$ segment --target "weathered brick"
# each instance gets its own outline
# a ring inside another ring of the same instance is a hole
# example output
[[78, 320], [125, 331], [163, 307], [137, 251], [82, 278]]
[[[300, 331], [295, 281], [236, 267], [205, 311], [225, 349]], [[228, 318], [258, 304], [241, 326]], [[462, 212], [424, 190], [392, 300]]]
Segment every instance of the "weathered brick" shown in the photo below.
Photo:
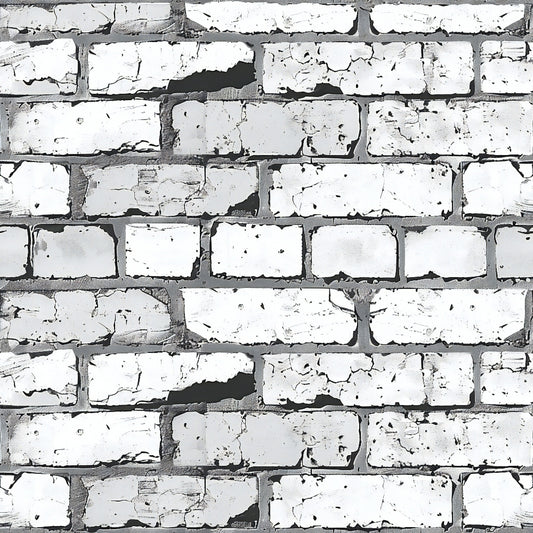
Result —
[[215, 1], [199, 3], [185, 2], [185, 9], [187, 20], [210, 31], [249, 33], [272, 33], [276, 32], [295, 33], [313, 32], [324, 33], [349, 33], [354, 28], [357, 17], [357, 10], [354, 5], [298, 3], [288, 4], [227, 0], [223, 4]]
[[76, 368], [76, 356], [72, 350], [59, 350], [49, 353], [40, 353], [36, 354], [26, 353], [17, 354], [9, 352], [0, 352], [0, 405], [7, 406], [72, 405], [76, 403], [77, 394], [78, 376]]
[[263, 88], [266, 93], [312, 93], [324, 85], [338, 88], [343, 94], [376, 95], [401, 93], [408, 94], [418, 94], [428, 92], [432, 94], [467, 94], [474, 79], [472, 46], [469, 42], [458, 42], [434, 43], [402, 42], [380, 43], [327, 42], [313, 43], [303, 42], [264, 44]]
[[75, 343], [80, 344], [100, 343], [106, 341], [119, 344], [160, 344], [173, 337], [173, 330], [166, 302], [166, 293], [158, 293], [154, 296], [142, 289], [110, 289], [98, 291], [88, 291], [80, 290], [49, 292], [2, 292], [1, 300], [0, 338], [10, 346], [33, 344]]
[[296, 404], [312, 404], [319, 401], [338, 400], [342, 405], [351, 406], [420, 405], [427, 404], [433, 406], [468, 405], [473, 391], [473, 375], [472, 356], [467, 353], [446, 353], [404, 354], [400, 353], [380, 354], [345, 353], [310, 353], [304, 354], [287, 353], [283, 354], [268, 354], [264, 356], [265, 364], [263, 375], [262, 397], [265, 404], [283, 405], [290, 402]]
[[2, 253], [0, 260], [0, 277], [9, 278], [15, 278], [25, 276], [27, 272], [29, 248], [29, 233], [27, 228], [16, 226], [0, 226], [0, 249]]
[[206, 384], [206, 392], [211, 384], [231, 383], [231, 380], [240, 376], [249, 375], [251, 380], [254, 367], [253, 359], [243, 353], [205, 353], [187, 352], [172, 354], [165, 352], [155, 353], [121, 353], [92, 355], [88, 366], [89, 388], [89, 401], [91, 405], [128, 405], [158, 401], [165, 401], [171, 392], [184, 391], [194, 386]]
[[174, 153], [187, 155], [216, 154], [286, 155], [348, 155], [359, 134], [359, 107], [356, 102], [335, 100], [294, 101], [285, 103], [264, 101], [259, 102], [219, 101], [212, 100], [205, 103], [197, 101], [188, 101], [174, 106], [172, 113], [173, 128], [176, 132], [174, 143]]
[[115, 240], [110, 226], [91, 226], [70, 225], [66, 226], [41, 226], [34, 229], [33, 234], [32, 262], [34, 276], [48, 278], [74, 278], [89, 276], [98, 278], [107, 277], [112, 277], [116, 275], [115, 253]]
[[182, 289], [185, 305], [185, 319], [188, 330], [210, 341], [243, 343], [242, 344], [283, 342], [288, 343], [306, 343], [306, 342], [347, 344], [353, 339], [357, 326], [354, 310], [354, 304], [340, 291], [324, 289], [292, 289], [245, 288], [241, 289]]
[[221, 223], [215, 226], [211, 239], [211, 262], [213, 274], [230, 276], [277, 277], [293, 277], [302, 275], [303, 261], [303, 234], [302, 227], [297, 225], [283, 226], [252, 224], [243, 225], [238, 224]]
[[316, 228], [311, 238], [312, 248], [312, 274], [318, 277], [347, 276], [354, 278], [394, 278], [397, 273], [397, 244], [395, 236], [389, 227], [384, 225], [335, 225]]
[[110, 477], [104, 479], [99, 479], [92, 477], [82, 479], [89, 495], [83, 519], [86, 526], [91, 528], [106, 527], [121, 527], [133, 523], [155, 527], [220, 527], [230, 525], [235, 518], [257, 505], [258, 497], [257, 478], [250, 476], [229, 477], [215, 476], [204, 477], [192, 476], [132, 476]]
[[35, 473], [22, 473], [20, 474], [0, 474], [0, 526], [6, 526], [10, 528], [41, 528], [45, 527], [58, 528], [70, 525], [69, 506], [69, 483], [64, 477], [52, 475]]
[[492, 413], [472, 412], [434, 412], [424, 413], [415, 411], [407, 414], [392, 412], [370, 414], [368, 430], [368, 461], [371, 466], [388, 467], [429, 465], [448, 466], [481, 466], [485, 465], [502, 466], [531, 466], [533, 460], [531, 455], [533, 420], [529, 413], [521, 412]]
[[125, 231], [126, 237], [125, 247], [126, 253], [126, 274], [130, 276], [155, 276], [178, 277], [191, 277], [194, 271], [195, 263], [199, 259], [200, 249], [200, 226], [190, 224], [173, 224], [152, 223], [148, 224], [128, 224]]
[[186, 413], [175, 417], [172, 424], [173, 437], [177, 444], [173, 464], [186, 466], [197, 465], [213, 465], [226, 466], [230, 465], [265, 466], [285, 466], [290, 467], [300, 465], [310, 467], [347, 467], [359, 447], [359, 419], [356, 413], [330, 412], [317, 411], [296, 413], [252, 413], [232, 412]]
[[422, 289], [380, 289], [370, 302], [370, 328], [374, 341], [381, 344], [396, 343], [402, 344], [413, 343], [433, 343], [440, 342], [465, 344], [486, 343], [502, 343], [513, 339], [522, 340], [525, 317], [525, 291], [513, 289], [492, 290], [488, 289], [444, 289], [440, 290]]
[[81, 154], [89, 155], [104, 152], [143, 151], [158, 150], [160, 130], [158, 102], [133, 100], [124, 102], [118, 101], [97, 101], [73, 103], [63, 102], [29, 103], [20, 104], [11, 109], [9, 132], [9, 141], [12, 152], [20, 154], [48, 154], [52, 155]]
[[515, 226], [503, 226], [497, 228], [495, 236], [496, 248], [496, 268], [498, 278], [508, 278], [533, 277], [533, 240], [531, 240], [533, 227]]
[[451, 211], [451, 194], [452, 174], [450, 168], [441, 164], [430, 165], [426, 164], [397, 163], [387, 164], [305, 164], [285, 164], [273, 172], [273, 184], [270, 194], [270, 206], [275, 215], [288, 216], [295, 214], [301, 216], [353, 216], [357, 215], [369, 217], [382, 216], [437, 216]]
[[[164, 42], [141, 42], [101, 43], [93, 45], [89, 52], [89, 91], [93, 94], [128, 94], [156, 89], [166, 89], [172, 81], [184, 79], [194, 74], [205, 72], [218, 72], [220, 76], [240, 63], [252, 63], [254, 56], [252, 49], [247, 44], [236, 42], [223, 42], [199, 43], [191, 41], [174, 43]], [[115, 64], [118, 68], [108, 68]]]
[[405, 272], [407, 277], [423, 277], [433, 275], [445, 278], [466, 278], [482, 276], [486, 273], [486, 243], [484, 235], [478, 228], [454, 226], [430, 226], [425, 228], [406, 228], [405, 241]]
[[[324, 475], [319, 476], [303, 475], [285, 475], [273, 483], [273, 494], [270, 504], [271, 521], [276, 528], [303, 527], [345, 528], [416, 527], [440, 527], [449, 525], [452, 520], [452, 484], [450, 479], [441, 475], [426, 476], [422, 475]], [[361, 502], [360, 506], [353, 503]]]
[[368, 151], [374, 155], [444, 154], [457, 155], [469, 155], [488, 154], [499, 155], [532, 153], [532, 138], [533, 108], [531, 102], [521, 101], [506, 101], [502, 102], [457, 100], [449, 102], [441, 101], [415, 101], [404, 102], [387, 100], [387, 101], [369, 103], [368, 132]]
[[159, 413], [132, 411], [126, 412], [53, 413], [30, 415], [13, 415], [10, 424], [9, 451], [12, 463], [21, 465], [76, 466], [88, 466], [114, 462], [119, 463], [135, 462], [142, 463], [159, 461], [160, 434], [159, 429]]

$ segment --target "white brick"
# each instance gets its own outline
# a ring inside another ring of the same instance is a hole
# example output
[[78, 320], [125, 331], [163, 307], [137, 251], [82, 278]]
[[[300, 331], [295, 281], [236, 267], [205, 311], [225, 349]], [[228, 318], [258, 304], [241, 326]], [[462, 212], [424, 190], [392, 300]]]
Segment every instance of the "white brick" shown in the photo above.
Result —
[[432, 274], [445, 278], [465, 278], [485, 275], [486, 269], [486, 245], [485, 238], [478, 228], [454, 226], [431, 226], [422, 229], [406, 228], [405, 245], [405, 272], [407, 277], [424, 277]]
[[211, 238], [211, 259], [212, 271], [214, 275], [266, 277], [292, 277], [301, 275], [303, 266], [303, 231], [301, 226], [290, 226], [282, 227], [271, 225], [250, 224], [246, 225], [222, 223], [217, 225]]
[[348, 33], [353, 29], [357, 18], [357, 11], [354, 5], [297, 3], [287, 5], [268, 2], [246, 2], [229, 0], [223, 2], [185, 3], [185, 10], [188, 21], [198, 24], [208, 30], [213, 31], [248, 33], [273, 33], [278, 31], [288, 33], [316, 32], [321, 33]]
[[83, 211], [89, 216], [117, 216], [127, 214], [132, 211], [150, 215], [173, 216], [183, 214], [190, 216], [199, 216], [205, 213], [212, 215], [223, 215], [228, 213], [232, 207], [249, 199], [258, 189], [257, 168], [252, 165], [209, 165], [205, 167], [197, 165], [141, 165], [130, 164], [105, 167], [83, 166], [82, 170], [88, 181], [88, 186]]
[[244, 513], [258, 501], [257, 481], [255, 477], [218, 477], [174, 476], [165, 475], [157, 476], [131, 476], [109, 477], [102, 480], [95, 478], [85, 478], [83, 482], [88, 492], [87, 504], [83, 518], [85, 525], [90, 528], [127, 526], [130, 522], [155, 527], [176, 527], [183, 526], [192, 528], [225, 526], [231, 523], [232, 519]]
[[532, 233], [533, 227], [513, 226], [504, 226], [496, 229], [495, 239], [496, 245], [496, 268], [498, 278], [508, 278], [533, 277], [533, 246]]
[[275, 528], [308, 527], [340, 528], [423, 527], [439, 527], [449, 525], [452, 520], [452, 484], [450, 479], [441, 475], [424, 476], [420, 475], [324, 475], [320, 476], [302, 475], [281, 476], [273, 485], [273, 496], [270, 503], [271, 520]]
[[19, 163], [0, 163], [0, 212], [12, 216], [64, 215], [69, 213], [69, 173], [65, 167], [57, 164], [34, 162], [23, 162]]
[[205, 103], [189, 101], [174, 106], [172, 113], [173, 128], [176, 132], [173, 151], [177, 154], [193, 155], [210, 154], [293, 155], [347, 155], [359, 135], [359, 107], [356, 102], [335, 100], [315, 100], [311, 101], [273, 102], [209, 101]]
[[528, 43], [520, 41], [483, 41], [481, 45], [480, 55], [481, 59], [480, 71], [481, 79], [481, 91], [489, 93], [509, 94], [518, 93], [530, 93], [533, 82], [533, 56]]
[[270, 192], [270, 200], [271, 208], [275, 215], [284, 216], [298, 215], [303, 216], [321, 215], [326, 216], [438, 216], [451, 211], [451, 193], [452, 175], [449, 167], [439, 164], [433, 165], [404, 163], [390, 164], [305, 164], [285, 164], [273, 172], [273, 187]]
[[483, 32], [504, 33], [508, 27], [524, 21], [525, 8], [524, 4], [485, 4], [427, 5], [399, 3], [387, 3], [374, 6], [370, 11], [371, 24], [378, 33], [407, 33], [411, 32], [426, 33], [441, 31], [448, 33], [479, 33]]
[[[173, 334], [168, 307], [164, 302], [141, 289], [111, 289], [99, 291], [87, 291], [79, 290], [38, 293], [34, 292], [2, 292], [0, 315], [0, 339], [6, 340], [10, 346], [14, 347], [20, 344], [43, 344], [75, 342], [81, 344], [108, 342], [122, 344], [160, 344], [172, 338]], [[159, 298], [166, 299], [166, 292]]]
[[70, 522], [69, 511], [69, 486], [67, 480], [63, 477], [44, 474], [23, 473], [18, 475], [6, 474], [0, 475], [0, 526], [7, 526], [11, 528], [50, 527], [55, 528], [68, 526]]
[[397, 271], [397, 264], [396, 260], [397, 242], [390, 228], [383, 225], [337, 225], [333, 226], [323, 226], [316, 229], [311, 238], [312, 250], [312, 274], [318, 277], [331, 277], [339, 275], [345, 275], [354, 278], [395, 278]]
[[533, 109], [530, 102], [518, 101], [495, 102], [489, 101], [418, 101], [402, 102], [389, 100], [369, 103], [368, 132], [368, 150], [373, 155], [444, 154], [457, 155], [498, 154], [532, 154], [532, 135]]
[[32, 260], [34, 276], [48, 278], [76, 278], [85, 276], [98, 277], [110, 277], [116, 275], [115, 254], [115, 240], [104, 227], [69, 225], [70, 226], [53, 227], [47, 226], [37, 227], [33, 233], [33, 256]]
[[412, 412], [406, 414], [394, 412], [370, 414], [368, 432], [368, 461], [371, 466], [380, 467], [433, 465], [446, 466], [509, 466], [513, 465], [528, 466], [532, 464], [531, 448], [533, 423], [530, 413], [516, 412], [496, 413], [462, 412], [432, 412], [428, 413]]
[[76, 56], [76, 46], [73, 40], [65, 39], [59, 39], [48, 43], [43, 44], [24, 42], [0, 42], [0, 93], [11, 95], [58, 94], [71, 94], [76, 92], [77, 83], [78, 63]]
[[171, 392], [184, 390], [195, 385], [203, 384], [226, 383], [240, 375], [252, 375], [254, 367], [253, 360], [244, 353], [205, 353], [185, 352], [172, 355], [166, 352], [156, 352], [154, 353], [121, 353], [93, 355], [90, 359], [88, 368], [89, 384], [89, 401], [91, 405], [129, 405], [154, 401], [165, 401]]
[[0, 277], [9, 278], [13, 278], [25, 276], [27, 272], [29, 245], [29, 234], [27, 229], [23, 227], [13, 226], [0, 226]]
[[351, 406], [420, 405], [427, 404], [432, 406], [455, 405], [468, 405], [473, 391], [473, 367], [471, 354], [465, 353], [448, 353], [404, 354], [398, 353], [380, 354], [342, 353], [268, 354], [264, 356], [265, 363], [262, 388], [264, 404], [281, 405], [291, 402], [297, 404], [312, 404], [326, 397], [340, 401], [342, 405]]
[[159, 428], [159, 413], [131, 411], [126, 413], [114, 412], [99, 412], [70, 414], [66, 413], [53, 413], [15, 416], [11, 419], [9, 449], [12, 463], [21, 465], [76, 466], [89, 466], [113, 462], [119, 463], [132, 462], [154, 462], [159, 460], [160, 435]]
[[401, 93], [408, 94], [418, 94], [426, 92], [437, 94], [468, 93], [474, 76], [472, 46], [466, 42], [424, 43], [411, 42], [373, 43], [322, 42], [318, 43], [297, 42], [264, 44], [263, 88], [266, 93], [285, 93], [291, 91], [299, 93], [312, 93], [324, 84], [338, 88], [343, 94], [376, 95]]
[[376, 342], [381, 344], [394, 343], [434, 343], [439, 342], [467, 344], [486, 343], [501, 343], [510, 337], [522, 336], [525, 317], [525, 291], [510, 289], [493, 290], [485, 289], [444, 289], [440, 290], [422, 289], [380, 289], [370, 303], [370, 325], [371, 333]]
[[0, 352], [0, 405], [8, 406], [72, 405], [76, 403], [77, 394], [78, 376], [76, 368], [76, 356], [72, 350], [58, 350], [50, 353], [31, 354], [27, 353], [16, 354], [9, 352]]
[[212, 341], [241, 343], [245, 344], [282, 342], [287, 343], [306, 343], [306, 342], [347, 344], [351, 341], [357, 328], [357, 322], [354, 311], [354, 304], [342, 292], [325, 289], [288, 289], [245, 288], [241, 289], [185, 289], [181, 290], [185, 303], [185, 319], [188, 330]]
[[522, 474], [511, 472], [470, 474], [464, 483], [463, 494], [463, 522], [465, 526], [472, 525], [476, 527], [492, 526], [496, 527], [507, 526], [529, 529], [532, 520], [533, 510], [533, 496], [531, 490], [533, 486], [533, 477], [529, 474]]
[[232, 412], [186, 413], [175, 417], [172, 422], [173, 438], [177, 444], [173, 464], [185, 466], [217, 465], [222, 466], [236, 465], [261, 466], [284, 466], [291, 467], [301, 465], [307, 467], [347, 467], [359, 447], [359, 419], [356, 413], [330, 412], [314, 412], [284, 413], [265, 412], [261, 413], [246, 413]]
[[[526, 206], [528, 198], [526, 176], [522, 174], [529, 165], [523, 164], [519, 166], [511, 161], [492, 161], [488, 162], [468, 164], [463, 174], [463, 187], [464, 201], [463, 212], [467, 214], [490, 215], [520, 215], [522, 207]], [[530, 202], [533, 197], [529, 195]]]
[[199, 258], [200, 252], [200, 227], [196, 225], [180, 224], [130, 224], [126, 225], [126, 275], [131, 276], [155, 276], [178, 277], [189, 277], [193, 274], [195, 263]]
[[48, 154], [52, 155], [81, 154], [91, 155], [106, 151], [140, 151], [159, 150], [159, 102], [131, 100], [126, 102], [116, 101], [97, 101], [76, 103], [60, 102], [34, 103], [20, 104], [13, 111], [9, 132], [9, 141], [11, 149], [14, 153], [27, 154]]
[[3, 5], [0, 9], [0, 29], [5, 29], [11, 36], [28, 33], [52, 32], [65, 33], [69, 32], [80, 33], [104, 32], [132, 34], [145, 33], [161, 33], [175, 29], [170, 2], [148, 3], [129, 2], [131, 3], [105, 3], [53, 4], [37, 6], [33, 5]]
[[254, 55], [252, 50], [248, 45], [238, 42], [225, 42], [199, 43], [191, 41], [178, 43], [160, 42], [139, 42], [101, 43], [93, 45], [89, 51], [89, 91], [93, 94], [128, 94], [156, 89], [166, 89], [172, 80], [181, 80], [197, 73], [206, 72], [226, 72], [240, 63], [252, 63]]
[[530, 405], [533, 401], [533, 367], [530, 361], [530, 355], [522, 352], [483, 352], [481, 356], [481, 375], [480, 379], [481, 395], [481, 402], [486, 404], [507, 405]]

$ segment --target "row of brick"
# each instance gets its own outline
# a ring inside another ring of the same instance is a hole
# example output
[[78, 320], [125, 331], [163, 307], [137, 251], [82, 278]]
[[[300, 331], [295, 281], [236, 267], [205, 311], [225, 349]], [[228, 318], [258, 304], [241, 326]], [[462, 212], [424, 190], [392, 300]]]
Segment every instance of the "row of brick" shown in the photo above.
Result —
[[[224, 398], [237, 398], [257, 391], [264, 405], [311, 405], [317, 402], [364, 407], [379, 407], [388, 405], [445, 407], [470, 405], [474, 394], [473, 365], [472, 355], [466, 352], [365, 354], [359, 353], [296, 353], [266, 354], [261, 357], [264, 367], [262, 371], [257, 368], [254, 385], [254, 362], [252, 357], [244, 353], [153, 352], [149, 353], [128, 353], [96, 354], [88, 357], [88, 401], [91, 406], [106, 407], [144, 404], [181, 403], [201, 398], [207, 401], [217, 401]], [[71, 349], [42, 353], [0, 353], [0, 407], [76, 405], [78, 377], [76, 355]], [[528, 353], [514, 352], [482, 352], [480, 360], [480, 403], [496, 405], [526, 405], [533, 402], [533, 373]], [[221, 393], [209, 396], [209, 389], [218, 385]], [[195, 396], [195, 390], [204, 390], [205, 396]]]
[[[497, 473], [470, 474], [456, 483], [443, 474], [433, 475], [374, 474], [368, 475], [287, 475], [270, 478], [267, 482], [273, 487], [269, 504], [270, 520], [274, 528], [303, 527], [350, 528], [356, 527], [375, 528], [385, 524], [389, 527], [449, 527], [452, 522], [452, 496], [455, 486], [462, 485], [462, 499], [463, 515], [461, 521], [464, 526], [520, 526], [528, 524], [528, 518], [533, 510], [527, 487], [532, 483], [531, 474]], [[238, 476], [123, 475], [104, 478], [83, 475], [81, 482], [87, 493], [87, 504], [81, 520], [88, 527], [121, 527], [132, 524], [156, 527], [249, 527], [258, 524], [258, 480], [254, 475]], [[23, 473], [17, 475], [0, 473], [0, 503], [5, 511], [0, 517], [0, 525], [14, 527], [42, 527], [65, 528], [71, 524], [70, 478], [62, 475]], [[365, 505], [353, 505], [354, 498], [364, 499]], [[28, 496], [32, 498], [31, 510], [27, 507]]]
[[[125, 224], [124, 235], [118, 235], [112, 225], [45, 225], [28, 228], [17, 226], [0, 226], [0, 246], [3, 252], [0, 261], [0, 278], [36, 277], [47, 278], [118, 277], [117, 256], [125, 258], [125, 276], [194, 278], [198, 276], [201, 256], [199, 224], [155, 223]], [[451, 279], [482, 277], [487, 274], [486, 235], [492, 230], [467, 226], [446, 225], [406, 228], [403, 245], [399, 247], [395, 231], [385, 225], [338, 224], [311, 228], [310, 233], [311, 274], [316, 278], [390, 279], [395, 280], [404, 275], [409, 279], [433, 276]], [[216, 222], [211, 228], [210, 243], [211, 274], [215, 276], [240, 277], [301, 278], [304, 274], [304, 228], [300, 225], [279, 226], [273, 225]], [[533, 243], [530, 226], [497, 226], [494, 235], [495, 242], [496, 276], [501, 279], [533, 277]], [[403, 271], [399, 272], [398, 253], [404, 257]], [[116, 244], [118, 236], [121, 244]]]
[[166, 289], [118, 289], [27, 292], [21, 291], [1, 292], [0, 338], [6, 346], [53, 344], [108, 344], [131, 345], [183, 342], [183, 319], [191, 342], [223, 342], [243, 344], [261, 344], [280, 343], [355, 344], [358, 326], [368, 328], [356, 317], [356, 308], [360, 313], [369, 312], [356, 305], [356, 300], [369, 302], [371, 340], [378, 344], [431, 344], [439, 342], [463, 344], [491, 343], [524, 345], [529, 335], [529, 326], [526, 322], [526, 289], [382, 289], [361, 294], [321, 288], [287, 289], [254, 288], [228, 289], [180, 288], [182, 318], [172, 316], [169, 305], [179, 306], [177, 300], [170, 298]]

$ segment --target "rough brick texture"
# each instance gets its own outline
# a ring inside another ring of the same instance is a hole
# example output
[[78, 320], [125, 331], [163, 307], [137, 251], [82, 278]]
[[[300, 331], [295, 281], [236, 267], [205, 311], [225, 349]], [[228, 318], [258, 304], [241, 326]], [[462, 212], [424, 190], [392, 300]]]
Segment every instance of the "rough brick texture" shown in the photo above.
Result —
[[367, 531], [419, 533], [532, 531], [533, 518], [533, 51], [533, 1], [483, 0], [0, 0], [0, 530], [12, 533], [89, 533], [110, 531], [235, 532]]

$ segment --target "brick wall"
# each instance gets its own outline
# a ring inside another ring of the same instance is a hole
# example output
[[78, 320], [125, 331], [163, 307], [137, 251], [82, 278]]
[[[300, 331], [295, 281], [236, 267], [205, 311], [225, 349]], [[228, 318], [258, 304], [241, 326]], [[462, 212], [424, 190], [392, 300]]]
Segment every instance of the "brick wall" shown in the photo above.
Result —
[[291, 3], [240, 1], [16, 2], [0, 4], [0, 529], [91, 531], [109, 528], [225, 528], [231, 531], [315, 528], [456, 531], [494, 527], [527, 528], [533, 523], [533, 368], [530, 361], [533, 263], [533, 56], [529, 46], [531, 5], [507, 2], [389, 3], [374, 1]]

